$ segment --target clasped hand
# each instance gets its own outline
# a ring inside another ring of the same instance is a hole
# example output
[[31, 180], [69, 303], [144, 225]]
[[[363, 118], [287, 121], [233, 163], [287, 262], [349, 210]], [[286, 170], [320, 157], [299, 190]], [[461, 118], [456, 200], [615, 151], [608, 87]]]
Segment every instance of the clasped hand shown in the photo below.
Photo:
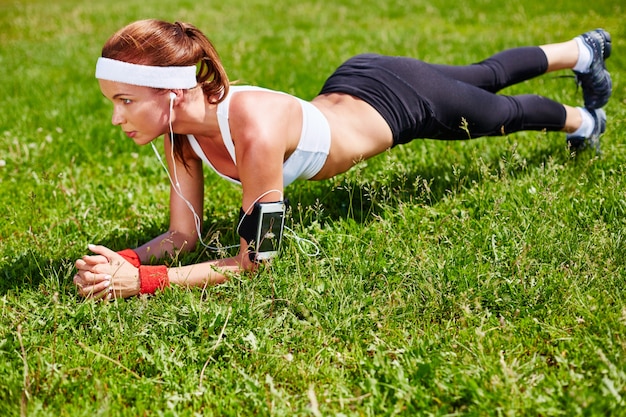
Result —
[[96, 255], [86, 255], [76, 261], [75, 265], [78, 271], [73, 280], [78, 290], [78, 294], [83, 297], [107, 301], [113, 298], [124, 298], [136, 295], [140, 292], [140, 283], [138, 269], [120, 255], [104, 246], [98, 245], [89, 245], [89, 249]]

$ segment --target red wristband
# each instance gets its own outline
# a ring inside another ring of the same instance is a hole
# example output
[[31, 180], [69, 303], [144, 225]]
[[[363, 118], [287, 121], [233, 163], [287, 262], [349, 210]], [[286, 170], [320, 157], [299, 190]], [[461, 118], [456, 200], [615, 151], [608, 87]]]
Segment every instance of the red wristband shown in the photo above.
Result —
[[130, 249], [125, 249], [121, 251], [116, 252], [120, 255], [127, 261], [137, 268], [142, 264], [138, 255], [134, 250]]
[[139, 266], [140, 294], [154, 294], [158, 288], [161, 290], [169, 286], [169, 279], [166, 266], [162, 265], [155, 266]]

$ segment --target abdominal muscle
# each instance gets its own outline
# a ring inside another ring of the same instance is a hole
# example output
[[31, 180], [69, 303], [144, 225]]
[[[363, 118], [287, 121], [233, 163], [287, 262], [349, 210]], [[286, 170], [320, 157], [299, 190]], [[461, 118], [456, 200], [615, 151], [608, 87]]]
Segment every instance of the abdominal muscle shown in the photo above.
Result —
[[391, 129], [382, 116], [370, 105], [362, 100], [350, 95], [339, 93], [331, 93], [318, 96], [311, 101], [324, 115], [328, 121], [331, 133], [331, 145], [327, 159], [321, 170], [311, 179], [316, 180], [327, 179], [346, 171], [359, 162], [379, 154], [390, 148], [393, 142]]

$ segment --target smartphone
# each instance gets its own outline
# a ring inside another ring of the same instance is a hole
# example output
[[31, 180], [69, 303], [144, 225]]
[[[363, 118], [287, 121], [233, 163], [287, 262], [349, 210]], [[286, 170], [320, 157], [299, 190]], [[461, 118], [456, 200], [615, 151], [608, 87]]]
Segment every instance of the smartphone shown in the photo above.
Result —
[[259, 213], [259, 221], [256, 238], [257, 245], [256, 258], [258, 260], [270, 259], [277, 254], [281, 243], [284, 226], [284, 219], [286, 206], [284, 202], [274, 202], [270, 203], [256, 203]]

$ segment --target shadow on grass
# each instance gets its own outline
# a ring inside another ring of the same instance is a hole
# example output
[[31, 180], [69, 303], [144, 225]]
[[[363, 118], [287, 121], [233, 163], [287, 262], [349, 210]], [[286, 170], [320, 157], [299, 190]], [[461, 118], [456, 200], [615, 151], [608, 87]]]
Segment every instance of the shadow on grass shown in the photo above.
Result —
[[38, 289], [44, 295], [51, 295], [55, 292], [68, 290], [74, 286], [70, 284], [73, 273], [73, 260], [67, 259], [51, 259], [41, 255], [33, 251], [25, 254], [20, 255], [11, 260], [7, 265], [3, 265], [0, 269], [0, 295], [4, 295], [11, 291], [18, 291], [25, 288]]
[[[367, 224], [389, 209], [389, 203], [398, 202], [409, 202], [429, 206], [435, 205], [448, 196], [462, 193], [487, 181], [497, 181], [498, 177], [516, 178], [523, 177], [528, 167], [537, 167], [550, 163], [562, 164], [575, 163], [586, 163], [592, 154], [586, 152], [573, 158], [564, 148], [562, 143], [552, 142], [547, 149], [536, 149], [515, 161], [515, 156], [510, 152], [494, 155], [488, 160], [483, 159], [483, 163], [492, 178], [486, 178], [486, 174], [479, 163], [472, 163], [470, 167], [460, 169], [456, 172], [452, 164], [439, 164], [435, 166], [416, 166], [395, 176], [389, 175], [381, 180], [367, 178], [364, 182], [347, 176], [339, 181], [323, 181], [313, 185], [307, 184], [294, 188], [290, 194], [293, 204], [298, 203], [303, 207], [321, 205], [324, 214], [316, 218], [322, 221], [335, 221], [348, 217], [357, 222]], [[382, 189], [388, 190], [381, 194]]]
[[[81, 257], [90, 253], [85, 243], [84, 247], [77, 245], [68, 248], [66, 252], [68, 255], [62, 258], [46, 255], [45, 249], [39, 249], [42, 245], [35, 245], [31, 248], [2, 261], [0, 265], [0, 295], [4, 295], [11, 291], [17, 291], [28, 288], [33, 290], [37, 289], [45, 295], [52, 295], [55, 291], [60, 291], [74, 294], [73, 276], [76, 272], [75, 261]], [[131, 231], [127, 230], [112, 232], [104, 238], [95, 243], [117, 251], [130, 247], [136, 247], [166, 231], [169, 226], [165, 223]], [[188, 264], [206, 261], [224, 256], [224, 252], [210, 251], [199, 246], [195, 251], [181, 255], [180, 258], [162, 262], [168, 264]], [[206, 230], [219, 231], [223, 242], [235, 242], [234, 224], [226, 222], [220, 223], [206, 224]]]
[[[86, 247], [82, 248], [77, 246], [68, 247], [69, 257], [57, 258], [46, 255], [45, 248], [39, 249], [41, 245], [33, 245], [34, 247], [6, 259], [0, 265], [0, 295], [23, 288], [39, 289], [42, 293], [51, 293], [55, 291], [74, 291], [72, 280], [75, 273], [74, 261], [84, 255], [89, 253]], [[152, 237], [156, 230], [138, 230], [131, 234], [127, 232], [109, 235], [105, 240], [97, 242], [114, 250], [118, 250], [130, 246], [123, 243], [142, 241], [147, 236]]]
[[[435, 166], [417, 167], [395, 177], [388, 175], [384, 181], [368, 179], [360, 183], [350, 177], [326, 181], [303, 183], [292, 186], [288, 195], [292, 204], [307, 208], [321, 204], [324, 212], [316, 218], [323, 222], [339, 221], [348, 217], [357, 222], [367, 224], [388, 209], [390, 202], [417, 202], [424, 205], [434, 205], [452, 193], [460, 193], [485, 181], [485, 174], [477, 163], [454, 174], [452, 165], [439, 164]], [[74, 261], [88, 252], [87, 248], [71, 250], [70, 258], [51, 259], [38, 250], [32, 249], [5, 262], [0, 267], [0, 294], [5, 294], [9, 291], [27, 287], [48, 291], [54, 286], [62, 291], [74, 291], [72, 279], [75, 272]], [[527, 166], [541, 166], [551, 159], [558, 164], [572, 162], [571, 158], [556, 142], [548, 151], [539, 149], [523, 157], [524, 165], [508, 164], [504, 168], [508, 177], [522, 176]], [[108, 235], [105, 239], [97, 242], [114, 250], [120, 250], [127, 247], [135, 247], [168, 229], [166, 224], [145, 229]], [[216, 232], [222, 242], [238, 242], [233, 225], [224, 221], [205, 224], [205, 236]], [[206, 261], [224, 255], [199, 246], [195, 251], [184, 255], [175, 261], [184, 264]], [[493, 156], [483, 163], [491, 170], [497, 170], [504, 154]], [[378, 200], [367, 190], [378, 190], [383, 188], [388, 190], [387, 199]], [[423, 189], [416, 190], [416, 177], [428, 185], [427, 192]], [[581, 160], [588, 157], [580, 154]]]

